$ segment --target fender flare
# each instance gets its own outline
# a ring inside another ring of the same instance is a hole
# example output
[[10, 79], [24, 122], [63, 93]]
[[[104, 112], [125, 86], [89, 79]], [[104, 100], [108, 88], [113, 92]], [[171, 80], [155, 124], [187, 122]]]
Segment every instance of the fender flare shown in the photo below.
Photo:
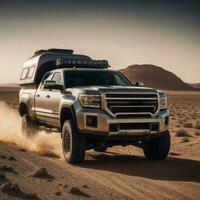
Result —
[[[72, 119], [73, 123], [74, 126], [76, 130], [78, 130], [77, 121], [74, 107], [73, 105], [67, 106], [68, 105], [64, 105], [61, 107], [60, 114], [60, 128], [62, 132], [62, 127], [64, 123], [64, 121], [68, 119]], [[69, 116], [67, 116], [65, 118], [65, 114]]]

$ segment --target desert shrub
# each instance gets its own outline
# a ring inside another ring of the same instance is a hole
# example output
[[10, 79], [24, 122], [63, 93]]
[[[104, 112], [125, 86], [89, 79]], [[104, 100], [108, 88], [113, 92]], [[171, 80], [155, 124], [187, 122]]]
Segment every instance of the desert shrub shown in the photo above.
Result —
[[178, 120], [179, 124], [179, 125], [184, 123], [185, 122], [181, 119]]
[[178, 112], [177, 111], [177, 116], [181, 117], [182, 115], [182, 113]]
[[186, 130], [182, 129], [176, 131], [176, 136], [179, 137], [190, 137], [190, 136]]
[[187, 117], [184, 118], [184, 122], [186, 122], [190, 120], [190, 119], [187, 114]]
[[182, 140], [183, 143], [189, 142], [190, 141], [188, 137], [184, 137]]
[[190, 122], [187, 122], [183, 124], [183, 127], [190, 128], [194, 127], [192, 126], [194, 125]]
[[197, 136], [200, 136], [200, 131], [199, 130], [195, 132], [196, 137]]
[[200, 129], [200, 122], [196, 122], [194, 127], [197, 129]]

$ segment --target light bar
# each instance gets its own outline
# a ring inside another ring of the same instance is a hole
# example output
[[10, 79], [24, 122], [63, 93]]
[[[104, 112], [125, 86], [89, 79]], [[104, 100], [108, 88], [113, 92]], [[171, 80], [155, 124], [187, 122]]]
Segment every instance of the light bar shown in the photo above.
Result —
[[56, 61], [56, 65], [58, 68], [67, 67], [81, 67], [79, 68], [83, 67], [96, 68], [108, 68], [109, 66], [109, 65], [108, 61], [104, 60], [91, 60], [87, 59], [89, 60], [72, 59], [62, 58], [58, 58]]

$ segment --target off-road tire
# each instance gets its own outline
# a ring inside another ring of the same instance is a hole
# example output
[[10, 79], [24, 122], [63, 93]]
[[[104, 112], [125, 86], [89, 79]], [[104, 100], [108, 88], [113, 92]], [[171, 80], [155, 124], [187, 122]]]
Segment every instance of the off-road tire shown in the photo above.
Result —
[[23, 116], [21, 120], [21, 132], [23, 136], [27, 137], [31, 137], [37, 134], [37, 124], [33, 121], [31, 119], [28, 114], [27, 114], [23, 115]]
[[73, 124], [73, 121], [71, 120], [66, 120], [63, 126], [62, 131], [62, 140], [63, 154], [66, 161], [68, 163], [74, 164], [79, 163], [83, 161], [85, 156], [85, 140], [84, 135], [81, 134], [77, 132]]
[[99, 152], [106, 152], [107, 148], [106, 146], [99, 146], [97, 147], [96, 148], [95, 146], [94, 151]]
[[170, 148], [170, 135], [169, 131], [166, 131], [164, 134], [159, 137], [153, 138], [149, 140], [149, 141], [144, 144], [143, 151], [146, 158], [152, 160], [164, 160], [168, 155]]

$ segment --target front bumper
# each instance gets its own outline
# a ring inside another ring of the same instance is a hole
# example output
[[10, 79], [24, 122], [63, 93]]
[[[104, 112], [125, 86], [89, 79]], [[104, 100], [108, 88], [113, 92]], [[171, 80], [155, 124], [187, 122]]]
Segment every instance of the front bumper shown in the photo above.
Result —
[[[123, 119], [115, 118], [111, 116], [107, 113], [102, 110], [94, 109], [88, 109], [80, 108], [76, 113], [77, 124], [79, 132], [81, 133], [107, 135], [140, 135], [138, 136], [147, 135], [155, 135], [168, 130], [169, 118], [169, 113], [168, 109], [162, 110], [161, 110], [154, 116], [147, 118], [129, 118]], [[93, 118], [96, 120], [95, 127], [93, 123], [93, 126], [87, 124], [88, 116]]]

